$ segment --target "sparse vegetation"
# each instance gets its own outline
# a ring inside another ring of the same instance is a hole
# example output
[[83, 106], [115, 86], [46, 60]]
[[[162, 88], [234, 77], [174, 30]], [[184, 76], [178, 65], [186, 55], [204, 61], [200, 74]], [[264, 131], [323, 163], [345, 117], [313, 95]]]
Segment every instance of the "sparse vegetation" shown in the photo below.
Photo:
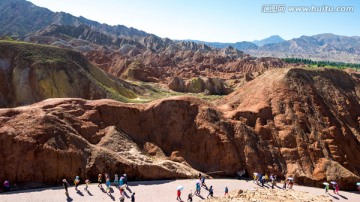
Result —
[[333, 68], [344, 69], [349, 68], [360, 69], [360, 64], [352, 63], [337, 62], [325, 61], [314, 61], [309, 59], [297, 58], [284, 58], [283, 61], [289, 63], [300, 63], [309, 65], [311, 67], [320, 67]]
[[23, 58], [29, 59], [37, 63], [50, 63], [65, 62], [68, 57], [68, 54], [67, 54], [69, 50], [56, 47], [48, 45], [43, 45], [13, 40], [0, 40], [0, 47], [3, 48], [8, 47], [17, 49], [21, 53]]

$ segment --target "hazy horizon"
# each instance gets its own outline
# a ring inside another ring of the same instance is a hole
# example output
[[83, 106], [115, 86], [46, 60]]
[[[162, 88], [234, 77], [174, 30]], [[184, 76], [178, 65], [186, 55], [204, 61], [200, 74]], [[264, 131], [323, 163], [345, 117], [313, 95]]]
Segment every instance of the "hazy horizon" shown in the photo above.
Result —
[[[341, 0], [332, 0], [328, 1], [320, 0], [315, 1], [305, 0], [294, 0], [290, 1], [282, 0], [270, 0], [266, 1], [262, 0], [253, 1], [247, 0], [229, 0], [225, 1], [215, 0], [201, 0], [197, 1], [185, 0], [175, 0], [171, 1], [163, 0], [139, 0], [135, 1], [123, 0], [106, 0], [102, 1], [68, 0], [59, 1], [43, 0], [27, 0], [38, 6], [44, 7], [56, 12], [62, 11], [78, 17], [82, 16], [88, 19], [111, 25], [122, 25], [135, 28], [164, 38], [168, 38], [176, 40], [196, 40], [210, 42], [225, 42], [232, 43], [244, 41], [249, 41], [260, 40], [274, 35], [278, 35], [286, 40], [299, 37], [304, 35], [309, 36], [326, 33], [348, 36], [357, 36], [360, 32], [360, 27], [356, 25], [355, 19], [360, 19], [360, 14], [358, 10], [360, 6], [360, 1], [354, 0], [345, 1]], [[302, 12], [291, 12], [288, 10], [295, 6], [300, 7], [315, 7], [319, 9], [326, 6], [335, 8], [340, 7], [351, 7], [355, 10], [348, 12], [328, 12], [324, 11]], [[282, 12], [271, 12], [267, 9], [270, 5], [283, 6], [286, 10]]]

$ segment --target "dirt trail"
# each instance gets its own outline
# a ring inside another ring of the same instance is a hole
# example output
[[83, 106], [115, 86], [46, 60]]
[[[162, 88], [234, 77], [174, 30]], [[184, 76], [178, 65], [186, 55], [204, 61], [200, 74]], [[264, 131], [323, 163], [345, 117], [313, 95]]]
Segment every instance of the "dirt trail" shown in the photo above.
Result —
[[[130, 190], [125, 191], [128, 197], [132, 196], [131, 195], [130, 191], [136, 193], [136, 201], [141, 202], [145, 201], [148, 202], [167, 202], [176, 201], [176, 187], [182, 184], [185, 188], [182, 192], [182, 198], [185, 202], [188, 194], [191, 190], [194, 191], [195, 187], [195, 179], [191, 180], [161, 181], [146, 181], [130, 182]], [[62, 187], [52, 187], [54, 188], [41, 189], [15, 192], [0, 195], [0, 202], [19, 202], [30, 201], [43, 202], [47, 201], [56, 202], [63, 202], [67, 200]], [[76, 193], [73, 186], [69, 188], [70, 197], [67, 201], [75, 201], [73, 202], [82, 201], [119, 201], [119, 191], [115, 188], [111, 197], [101, 191], [96, 184], [91, 184], [89, 188], [89, 193], [84, 191], [84, 186], [80, 184], [79, 188], [80, 192]], [[209, 187], [211, 184], [214, 188], [214, 196], [222, 196], [224, 193], [224, 187], [228, 186], [230, 192], [237, 189], [250, 190], [259, 187], [250, 181], [227, 179], [215, 179], [213, 180], [207, 180], [206, 183]], [[333, 195], [335, 194], [328, 195], [328, 198], [334, 201], [340, 201], [354, 202], [360, 200], [360, 196], [358, 193], [350, 192], [344, 192], [340, 191], [340, 195]], [[302, 191], [317, 195], [324, 195], [324, 189], [300, 186], [294, 186], [295, 192]], [[202, 188], [201, 193], [202, 198], [206, 198], [208, 192]], [[201, 201], [201, 197], [194, 196], [194, 201]], [[290, 190], [289, 195], [294, 195], [294, 192]], [[125, 201], [130, 201], [130, 197], [126, 198]]]

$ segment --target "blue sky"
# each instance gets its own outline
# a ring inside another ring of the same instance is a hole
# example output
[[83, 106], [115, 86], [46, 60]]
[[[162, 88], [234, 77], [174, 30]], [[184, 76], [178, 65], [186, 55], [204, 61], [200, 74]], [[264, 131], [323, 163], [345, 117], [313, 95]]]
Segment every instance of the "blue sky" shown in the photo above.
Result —
[[[360, 35], [360, 0], [240, 0], [100, 0], [28, 0], [39, 6], [48, 8], [53, 11], [63, 11], [76, 16], [83, 16], [89, 19], [108, 24], [113, 25], [121, 24], [129, 27], [133, 27], [163, 37], [167, 37], [173, 39], [192, 39], [196, 40], [224, 42], [252, 41], [258, 39], [262, 39], [272, 35], [279, 35], [285, 39], [289, 39], [299, 37], [303, 35], [313, 35], [323, 33], [331, 33], [349, 36]], [[355, 12], [288, 12], [288, 10], [283, 13], [265, 13], [261, 12], [263, 5], [270, 5], [268, 4], [285, 5], [286, 9], [290, 6], [352, 6]]]

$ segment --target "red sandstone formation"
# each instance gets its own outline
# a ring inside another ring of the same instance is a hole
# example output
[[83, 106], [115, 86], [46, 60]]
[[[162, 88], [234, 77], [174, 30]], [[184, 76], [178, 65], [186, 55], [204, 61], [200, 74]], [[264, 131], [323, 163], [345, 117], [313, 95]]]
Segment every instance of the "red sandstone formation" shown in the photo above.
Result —
[[295, 177], [297, 183], [309, 185], [319, 185], [325, 180], [334, 180], [339, 182], [342, 188], [352, 189], [355, 182], [359, 180], [359, 116], [360, 112], [359, 99], [359, 74], [335, 70], [280, 69], [266, 72], [219, 102], [218, 107], [196, 98], [186, 97], [174, 97], [157, 101], [147, 104], [125, 104], [110, 100], [88, 101], [77, 99], [52, 99], [24, 107], [0, 110], [0, 142], [2, 150], [0, 157], [0, 178], [6, 178], [19, 183], [37, 182], [42, 183], [57, 183], [59, 179], [64, 177], [71, 178], [76, 175], [83, 177], [95, 178], [99, 172], [120, 173], [124, 172], [129, 173], [130, 178], [143, 179], [183, 178], [195, 176], [198, 171], [206, 172], [223, 171], [220, 175], [231, 176], [244, 167], [248, 173], [257, 172], [266, 172]]

